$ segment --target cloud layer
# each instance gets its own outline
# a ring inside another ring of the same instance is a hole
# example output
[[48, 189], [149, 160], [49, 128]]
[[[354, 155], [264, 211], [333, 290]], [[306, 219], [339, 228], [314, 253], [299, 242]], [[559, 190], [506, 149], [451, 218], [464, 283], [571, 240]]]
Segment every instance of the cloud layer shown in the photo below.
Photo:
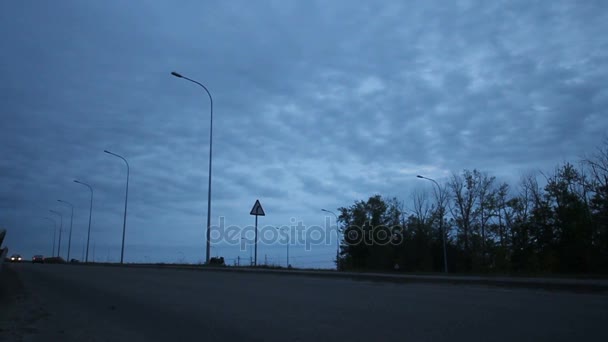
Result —
[[[72, 181], [75, 177], [95, 187], [92, 239], [115, 259], [123, 223], [125, 168], [121, 160], [103, 153], [104, 148], [124, 156], [131, 165], [126, 259], [140, 262], [144, 257], [175, 261], [177, 253], [190, 262], [202, 259], [206, 207], [209, 118], [209, 100], [201, 88], [169, 75], [174, 69], [207, 85], [214, 98], [213, 221], [222, 215], [233, 225], [252, 225], [249, 209], [258, 197], [269, 215], [261, 219], [266, 225], [290, 225], [290, 218], [313, 225], [325, 222], [321, 208], [335, 209], [376, 193], [407, 198], [413, 188], [423, 186], [414, 177], [419, 173], [439, 179], [464, 168], [478, 168], [508, 180], [531, 168], [549, 169], [563, 160], [575, 160], [598, 144], [608, 128], [608, 93], [605, 86], [608, 75], [608, 12], [603, 1], [570, 2], [488, 1], [367, 2], [337, 1], [178, 2], [151, 1], [144, 3], [63, 1], [0, 3], [0, 39], [5, 43], [0, 60], [0, 100], [2, 104], [0, 147], [2, 225], [8, 227], [11, 249], [32, 253], [50, 245], [48, 222], [38, 219], [52, 208], [67, 211], [55, 201], [59, 198], [75, 203], [74, 235], [80, 249], [88, 221], [88, 190]], [[335, 244], [317, 249], [318, 259], [293, 247], [300, 266], [330, 267]], [[247, 255], [219, 246], [219, 253], [228, 258]], [[266, 250], [279, 261], [281, 245]]]

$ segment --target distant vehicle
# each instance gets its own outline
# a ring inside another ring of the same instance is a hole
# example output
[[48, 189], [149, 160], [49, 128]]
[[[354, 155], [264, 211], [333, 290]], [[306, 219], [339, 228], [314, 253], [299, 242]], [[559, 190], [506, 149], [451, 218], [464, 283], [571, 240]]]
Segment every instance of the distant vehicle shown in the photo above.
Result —
[[70, 260], [70, 263], [79, 263], [80, 261], [76, 259], [74, 259], [74, 258]]
[[48, 257], [44, 259], [44, 263], [49, 264], [60, 264], [65, 263], [65, 260], [60, 257]]
[[20, 262], [22, 261], [22, 257], [21, 256], [17, 254], [13, 254], [10, 258], [10, 262]]
[[44, 263], [44, 257], [41, 255], [34, 255], [32, 259], [32, 263]]

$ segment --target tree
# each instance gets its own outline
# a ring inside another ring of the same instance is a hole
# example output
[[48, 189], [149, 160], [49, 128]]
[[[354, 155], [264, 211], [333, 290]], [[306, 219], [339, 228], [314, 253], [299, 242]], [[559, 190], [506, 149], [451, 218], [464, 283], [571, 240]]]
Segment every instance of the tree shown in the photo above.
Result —
[[555, 248], [559, 262], [558, 270], [563, 272], [588, 271], [590, 264], [590, 255], [592, 230], [590, 220], [591, 216], [588, 211], [585, 175], [570, 163], [566, 163], [561, 167], [557, 168], [554, 174], [548, 178], [545, 189], [547, 201], [552, 204], [553, 226], [556, 243]]
[[527, 226], [532, 245], [528, 269], [532, 271], [551, 271], [555, 269], [558, 262], [557, 258], [555, 254], [556, 236], [554, 229], [554, 218], [550, 201], [546, 197], [543, 190], [538, 183], [536, 177], [529, 175], [524, 181], [524, 185], [530, 193], [531, 209], [530, 218]]
[[428, 192], [421, 190], [414, 190], [411, 195], [413, 206], [413, 213], [417, 220], [423, 224], [428, 224], [431, 218], [431, 206], [429, 202]]
[[412, 211], [406, 218], [404, 205], [395, 198], [385, 199], [378, 194], [365, 201], [357, 201], [350, 207], [340, 209], [340, 221], [344, 223], [345, 240], [341, 248], [340, 265], [351, 269], [389, 270], [396, 262], [403, 271], [439, 271], [443, 269], [443, 241], [447, 231], [456, 232], [449, 237], [452, 243], [447, 244], [452, 270], [458, 272], [592, 273], [608, 273], [608, 137], [594, 155], [583, 160], [582, 167], [567, 163], [557, 166], [551, 174], [531, 173], [523, 176], [515, 187], [497, 182], [496, 178], [476, 170], [463, 170], [460, 174], [454, 173], [444, 188], [436, 182], [435, 201], [429, 200], [428, 192], [414, 191], [411, 199]]
[[494, 212], [491, 214], [498, 219], [497, 223], [493, 225], [492, 233], [498, 240], [498, 245], [495, 249], [494, 266], [497, 270], [510, 270], [510, 260], [513, 250], [513, 243], [510, 238], [514, 223], [514, 218], [513, 207], [509, 206], [510, 202], [515, 199], [509, 197], [509, 185], [506, 183], [502, 183], [496, 190], [494, 193], [494, 201], [493, 206]]
[[491, 177], [484, 173], [476, 172], [474, 171], [473, 175], [474, 187], [474, 195], [477, 196], [477, 206], [474, 211], [475, 215], [478, 219], [479, 230], [481, 231], [481, 265], [482, 269], [486, 269], [487, 265], [487, 250], [486, 245], [488, 241], [486, 233], [487, 227], [490, 220], [496, 213], [496, 192], [494, 188], [495, 177]]
[[444, 261], [442, 266], [445, 273], [449, 271], [448, 263], [448, 259], [447, 255], [449, 235], [447, 231], [449, 226], [445, 219], [446, 211], [446, 207], [448, 203], [449, 190], [447, 186], [443, 186], [433, 181], [437, 187], [433, 187], [433, 191], [435, 199], [435, 203], [432, 214], [432, 224], [438, 226], [437, 232], [441, 245], [441, 259]]
[[473, 269], [473, 248], [471, 248], [473, 231], [477, 218], [478, 212], [474, 210], [476, 204], [480, 174], [477, 170], [470, 171], [465, 169], [461, 175], [453, 174], [449, 186], [452, 192], [452, 198], [453, 204], [451, 213], [458, 230], [458, 240], [461, 241], [465, 259], [463, 267], [467, 272]]
[[535, 195], [536, 191], [540, 191], [534, 175], [529, 174], [521, 177], [518, 187], [519, 190], [517, 195], [507, 201], [506, 205], [511, 214], [512, 220], [509, 231], [510, 235], [511, 245], [510, 266], [513, 271], [524, 271], [532, 269], [534, 252], [531, 235], [532, 230], [531, 223], [532, 209], [535, 204]]
[[344, 231], [345, 241], [341, 247], [342, 263], [346, 269], [392, 269], [394, 265], [395, 251], [393, 241], [396, 234], [395, 230], [400, 230], [399, 222], [401, 217], [400, 204], [396, 198], [385, 200], [379, 194], [369, 198], [366, 202], [358, 201], [349, 208], [339, 208], [341, 213], [340, 220], [346, 227]]
[[583, 163], [586, 167], [589, 176], [587, 180], [587, 187], [591, 194], [589, 204], [589, 208], [592, 220], [592, 246], [593, 270], [606, 271], [608, 268], [608, 137], [606, 137], [603, 142], [591, 156], [584, 159]]

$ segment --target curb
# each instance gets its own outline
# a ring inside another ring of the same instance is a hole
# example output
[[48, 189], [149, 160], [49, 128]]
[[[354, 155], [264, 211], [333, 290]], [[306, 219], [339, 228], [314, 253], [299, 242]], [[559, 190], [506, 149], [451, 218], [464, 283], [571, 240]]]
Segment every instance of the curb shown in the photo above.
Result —
[[410, 283], [424, 283], [458, 285], [486, 286], [491, 287], [532, 289], [581, 293], [591, 293], [608, 294], [608, 280], [561, 279], [553, 278], [523, 278], [499, 277], [451, 276], [409, 275], [398, 274], [368, 273], [326, 271], [287, 270], [225, 267], [214, 267], [170, 265], [121, 264], [92, 264], [78, 264], [76, 265], [103, 267], [121, 267], [167, 269], [214, 272], [253, 273], [257, 274], [278, 275], [303, 276], [322, 278], [347, 279], [359, 281], [367, 281], [405, 284]]

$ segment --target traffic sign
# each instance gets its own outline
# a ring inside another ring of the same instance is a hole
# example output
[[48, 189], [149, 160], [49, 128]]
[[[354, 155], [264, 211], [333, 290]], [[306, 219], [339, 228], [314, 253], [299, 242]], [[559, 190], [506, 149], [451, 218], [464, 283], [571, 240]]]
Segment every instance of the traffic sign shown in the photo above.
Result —
[[265, 216], [265, 213], [258, 199], [256, 201], [250, 213], [250, 215], [261, 216]]

